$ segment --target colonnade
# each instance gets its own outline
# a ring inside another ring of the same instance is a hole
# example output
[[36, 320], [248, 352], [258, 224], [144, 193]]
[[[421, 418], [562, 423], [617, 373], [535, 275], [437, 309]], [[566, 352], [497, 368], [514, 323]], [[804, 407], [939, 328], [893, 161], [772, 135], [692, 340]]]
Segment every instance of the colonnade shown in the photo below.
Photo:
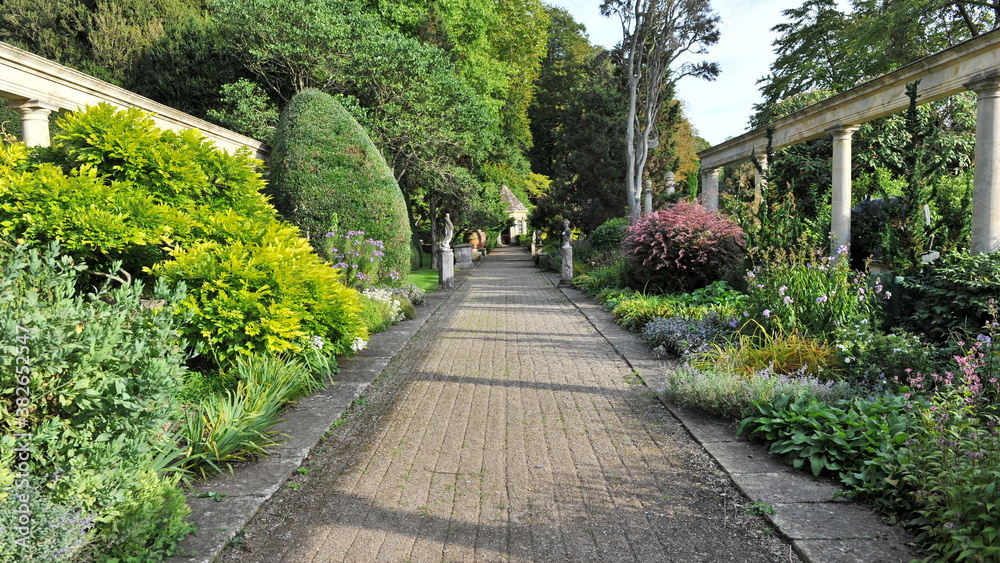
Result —
[[[876, 78], [777, 120], [772, 124], [770, 132], [772, 148], [779, 149], [826, 135], [833, 137], [831, 208], [831, 251], [835, 253], [840, 245], [850, 245], [852, 140], [852, 136], [863, 123], [905, 110], [910, 103], [905, 91], [908, 84], [919, 81], [920, 97], [918, 103], [925, 103], [971, 90], [978, 95], [974, 176], [971, 249], [973, 254], [1000, 251], [1000, 30], [994, 30]], [[767, 165], [763, 152], [768, 140], [768, 132], [761, 127], [698, 153], [702, 164], [702, 201], [706, 208], [719, 209], [719, 177], [723, 166], [756, 157], [762, 171]], [[759, 172], [756, 176], [756, 198], [766, 187]]]
[[[972, 235], [971, 252], [975, 254], [1000, 251], [1000, 77], [991, 77], [966, 84], [967, 89], [977, 93], [977, 110], [972, 218], [971, 225]], [[849, 247], [851, 240], [852, 177], [852, 137], [861, 124], [833, 126], [829, 132], [833, 139], [831, 207], [831, 254], [836, 253], [841, 245]], [[709, 209], [718, 210], [719, 179], [722, 166], [702, 170], [702, 204]], [[764, 187], [762, 175], [758, 169], [755, 175], [755, 189], [758, 196]], [[766, 156], [757, 154], [760, 169], [767, 169]]]
[[4, 43], [0, 41], [0, 96], [8, 107], [20, 112], [22, 128], [22, 141], [31, 146], [49, 146], [49, 120], [52, 113], [62, 110], [75, 111], [83, 107], [106, 103], [121, 108], [138, 108], [150, 114], [158, 127], [173, 130], [197, 129], [218, 148], [232, 153], [247, 147], [256, 158], [265, 159], [270, 149], [260, 141], [234, 132], [75, 70]]

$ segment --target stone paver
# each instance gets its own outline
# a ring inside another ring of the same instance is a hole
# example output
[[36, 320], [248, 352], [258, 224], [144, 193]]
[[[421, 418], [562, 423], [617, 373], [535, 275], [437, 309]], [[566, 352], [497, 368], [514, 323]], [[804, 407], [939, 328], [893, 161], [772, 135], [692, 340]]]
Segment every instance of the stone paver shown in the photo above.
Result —
[[400, 379], [399, 389], [363, 444], [340, 456], [350, 460], [343, 471], [323, 471], [320, 462], [299, 490], [282, 490], [248, 526], [247, 542], [225, 554], [226, 561], [643, 561], [789, 561], [790, 547], [774, 538], [761, 537], [764, 524], [741, 509], [745, 499], [672, 415], [655, 401], [634, 374], [632, 366], [563, 293], [516, 248], [494, 254], [446, 302], [390, 364]]

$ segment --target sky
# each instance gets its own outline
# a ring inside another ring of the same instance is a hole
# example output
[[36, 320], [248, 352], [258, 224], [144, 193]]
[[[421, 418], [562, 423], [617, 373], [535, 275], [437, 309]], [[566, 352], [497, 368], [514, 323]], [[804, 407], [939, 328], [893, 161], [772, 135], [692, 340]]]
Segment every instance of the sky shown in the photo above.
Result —
[[[720, 42], [709, 48], [708, 53], [688, 60], [708, 60], [720, 63], [721, 73], [716, 81], [710, 82], [690, 77], [683, 78], [677, 85], [677, 96], [684, 104], [685, 114], [699, 135], [714, 145], [746, 132], [753, 105], [761, 100], [757, 81], [768, 73], [770, 63], [774, 58], [772, 43], [777, 36], [769, 30], [775, 25], [783, 21], [781, 14], [783, 10], [800, 6], [804, 0], [711, 0], [712, 7], [721, 17]], [[599, 12], [600, 0], [546, 0], [551, 4], [564, 8], [579, 22], [586, 26], [591, 43], [611, 48], [621, 39], [621, 26], [617, 18], [603, 18]], [[840, 8], [846, 11], [847, 0], [839, 0]]]

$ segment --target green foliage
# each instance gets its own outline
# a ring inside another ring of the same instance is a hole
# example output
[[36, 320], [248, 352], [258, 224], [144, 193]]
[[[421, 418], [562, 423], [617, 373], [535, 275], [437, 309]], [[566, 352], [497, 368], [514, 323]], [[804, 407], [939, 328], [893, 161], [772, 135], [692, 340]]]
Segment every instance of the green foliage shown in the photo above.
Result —
[[759, 415], [746, 418], [737, 426], [740, 433], [746, 432], [750, 440], [766, 442], [770, 452], [780, 455], [795, 468], [807, 466], [815, 476], [827, 471], [836, 474], [849, 474], [861, 470], [864, 460], [871, 459], [883, 443], [902, 445], [908, 438], [907, 418], [904, 412], [908, 399], [902, 395], [886, 394], [870, 400], [865, 399], [843, 400], [830, 403], [811, 397], [778, 396], [772, 403], [758, 403]]
[[907, 321], [908, 326], [924, 333], [939, 342], [943, 342], [956, 333], [964, 338], [977, 334], [990, 319], [993, 300], [1000, 294], [1000, 252], [973, 255], [958, 253], [948, 255], [927, 267], [923, 275], [904, 280], [904, 288], [913, 292], [914, 311]]
[[629, 223], [627, 217], [609, 219], [597, 227], [587, 238], [591, 245], [593, 251], [602, 253], [621, 252], [622, 247], [626, 234]]
[[788, 334], [798, 331], [807, 337], [831, 340], [836, 327], [868, 323], [878, 325], [880, 306], [892, 293], [883, 290], [880, 279], [875, 280], [874, 287], [870, 287], [867, 279], [851, 269], [846, 254], [841, 253], [834, 257], [822, 256], [818, 253], [813, 257], [778, 251], [769, 254], [769, 258], [758, 260], [766, 265], [757, 267], [747, 273], [748, 300], [747, 311], [754, 322], [752, 328], [761, 327], [764, 331]]
[[[501, 142], [500, 120], [493, 102], [461, 77], [454, 61], [443, 48], [397, 33], [388, 33], [364, 41], [355, 51], [347, 91], [351, 97], [344, 100], [348, 109], [367, 130], [377, 146], [381, 148], [406, 197], [415, 220], [419, 217], [430, 218], [429, 199], [439, 200], [437, 205], [456, 206], [476, 199], [481, 182], [468, 176], [469, 162], [485, 160]], [[489, 225], [469, 220], [470, 225], [480, 229]], [[518, 179], [508, 182], [516, 188]], [[461, 220], [453, 211], [453, 221]]]
[[575, 21], [569, 13], [560, 8], [547, 7], [552, 24], [548, 36], [548, 48], [537, 83], [537, 93], [528, 111], [534, 144], [528, 152], [532, 170], [553, 180], [548, 195], [539, 199], [531, 217], [532, 225], [541, 225], [556, 217], [565, 217], [584, 232], [590, 232], [608, 219], [624, 215], [627, 209], [626, 196], [622, 187], [621, 171], [625, 168], [625, 146], [619, 140], [624, 137], [626, 122], [622, 110], [627, 104], [613, 60], [602, 48], [590, 45], [583, 25]]
[[41, 163], [30, 166], [16, 165], [16, 169], [0, 176], [0, 227], [6, 236], [40, 243], [60, 239], [64, 250], [95, 265], [120, 258], [126, 271], [136, 274], [165, 258], [163, 246], [205, 235], [199, 220], [216, 209], [232, 210], [252, 221], [273, 221], [274, 211], [259, 191], [264, 185], [254, 168], [257, 162], [244, 151], [232, 156], [218, 150], [193, 129], [179, 133], [157, 129], [149, 115], [134, 109], [120, 111], [105, 103], [59, 118], [61, 132], [53, 138], [53, 147], [41, 152]]
[[303, 352], [311, 338], [318, 336], [331, 344], [328, 354], [346, 353], [354, 339], [366, 336], [360, 320], [357, 293], [343, 285], [336, 270], [323, 263], [294, 228], [280, 223], [246, 224], [237, 215], [219, 215], [211, 228], [225, 243], [212, 240], [191, 243], [171, 251], [172, 260], [158, 264], [152, 271], [174, 283], [183, 282], [192, 289], [181, 304], [181, 309], [191, 315], [191, 321], [182, 328], [184, 334], [219, 365], [241, 356]]
[[163, 35], [143, 52], [124, 80], [124, 86], [128, 89], [171, 107], [202, 118], [207, 118], [209, 110], [220, 110], [220, 89], [223, 85], [235, 83], [249, 74], [219, 32], [218, 25], [198, 6], [197, 13], [190, 13], [178, 18], [165, 27]]
[[68, 172], [94, 170], [107, 181], [134, 184], [159, 202], [177, 207], [197, 205], [223, 207], [255, 219], [273, 217], [273, 210], [260, 192], [264, 185], [256, 169], [260, 163], [245, 148], [232, 155], [218, 149], [197, 130], [172, 131], [159, 129], [149, 114], [134, 108], [120, 110], [104, 102], [85, 110], [62, 116], [58, 122], [61, 132], [53, 138], [52, 152], [45, 156]]
[[372, 299], [363, 296], [360, 298], [361, 312], [360, 316], [364, 323], [369, 333], [372, 334], [384, 331], [386, 328], [384, 305]]
[[222, 85], [220, 92], [224, 108], [220, 110], [208, 109], [206, 117], [232, 130], [268, 143], [272, 143], [279, 113], [259, 85], [242, 78], [236, 82]]
[[585, 273], [574, 277], [572, 282], [573, 286], [583, 291], [590, 297], [594, 297], [606, 289], [623, 288], [627, 287], [627, 263], [620, 259], [609, 264], [588, 269]]
[[[8, 489], [15, 481], [10, 454], [15, 444], [14, 433], [28, 432], [34, 492], [52, 504], [82, 511], [96, 522], [88, 538], [90, 552], [99, 560], [111, 555], [152, 561], [190, 531], [190, 525], [182, 522], [187, 513], [172, 464], [182, 454], [170, 430], [180, 411], [175, 398], [181, 387], [184, 355], [177, 329], [184, 319], [175, 306], [183, 293], [158, 282], [152, 291], [153, 301], [145, 302], [140, 285], [129, 285], [84, 296], [74, 290], [84, 265], [76, 264], [54, 244], [45, 252], [18, 247], [6, 258], [0, 278], [0, 325], [5, 351], [0, 357], [0, 396], [23, 398], [0, 406], [3, 447], [0, 489]], [[15, 393], [17, 388], [27, 389], [27, 394]]]
[[807, 375], [825, 380], [832, 380], [836, 378], [836, 355], [832, 346], [822, 341], [806, 337], [796, 331], [789, 334], [747, 330], [754, 321], [749, 321], [731, 341], [727, 346], [716, 344], [709, 351], [698, 353], [688, 357], [688, 362], [693, 366], [704, 369], [721, 369], [740, 374], [749, 374], [765, 370], [781, 375]]
[[150, 117], [136, 110], [119, 111], [104, 103], [60, 119], [61, 130], [50, 149], [40, 152], [41, 164], [27, 165], [17, 144], [0, 150], [0, 228], [6, 236], [39, 243], [59, 239], [70, 254], [106, 268], [116, 257], [125, 263], [119, 277], [162, 275], [174, 282], [185, 281], [191, 289], [181, 308], [194, 316], [183, 330], [196, 350], [210, 353], [209, 360], [223, 363], [238, 354], [303, 352], [307, 340], [315, 335], [332, 343], [329, 355], [346, 351], [355, 338], [364, 336], [355, 295], [338, 281], [336, 272], [321, 262], [293, 228], [280, 223], [261, 190], [264, 184], [254, 166], [260, 163], [242, 151], [232, 156], [218, 150], [193, 130], [176, 133], [156, 129]]
[[362, 231], [334, 231], [326, 232], [318, 249], [325, 259], [340, 271], [343, 283], [350, 287], [359, 288], [371, 285], [382, 279], [388, 279], [395, 281], [401, 277], [394, 271], [388, 272], [380, 271], [385, 252], [385, 246], [381, 241], [370, 238]]
[[672, 403], [687, 407], [697, 408], [711, 414], [731, 420], [738, 420], [757, 412], [755, 404], [771, 404], [778, 396], [813, 397], [822, 400], [831, 401], [854, 396], [854, 391], [849, 385], [842, 383], [833, 384], [808, 377], [792, 377], [782, 376], [767, 368], [747, 374], [711, 368], [702, 370], [686, 366], [666, 373], [665, 387], [658, 391]]
[[348, 43], [352, 30], [349, 15], [353, 9], [357, 14], [359, 6], [353, 3], [331, 3], [273, 0], [261, 0], [250, 2], [239, 0], [213, 0], [210, 4], [211, 12], [232, 53], [237, 53], [244, 66], [276, 95], [286, 99], [309, 88], [326, 88], [341, 80], [347, 60], [341, 54], [348, 51]]
[[190, 450], [186, 465], [200, 472], [204, 478], [210, 470], [221, 471], [223, 466], [264, 453], [266, 447], [276, 444], [276, 432], [271, 428], [279, 422], [277, 418], [281, 408], [289, 402], [318, 388], [320, 384], [310, 372], [306, 364], [297, 360], [258, 355], [236, 359], [227, 374], [237, 381], [235, 389], [204, 398], [199, 405], [193, 406], [186, 415], [182, 434]]
[[[764, 170], [755, 159], [750, 162], [729, 167], [726, 178], [730, 194], [721, 194], [724, 205], [746, 234], [746, 244], [748, 248], [797, 250], [804, 251], [826, 245], [830, 229], [830, 205], [829, 201], [831, 140], [824, 137], [774, 151], [770, 144], [771, 133], [770, 122], [764, 122], [769, 140], [764, 152], [769, 166]], [[781, 103], [771, 111], [783, 113], [798, 109], [825, 97], [820, 93], [813, 92]], [[765, 187], [758, 190], [756, 176], [761, 176]]]
[[698, 319], [703, 318], [708, 312], [713, 311], [723, 318], [736, 317], [744, 306], [745, 296], [730, 287], [724, 282], [716, 282], [708, 286], [692, 292], [663, 295], [646, 295], [638, 293], [632, 294], [617, 302], [613, 309], [614, 318], [623, 327], [632, 331], [640, 331], [651, 320], [656, 317], [673, 317], [680, 316]]
[[363, 311], [363, 316], [370, 333], [382, 332], [392, 326], [406, 318], [403, 302], [408, 302], [405, 297], [395, 294], [391, 289], [383, 288], [366, 288], [361, 295]]
[[922, 342], [916, 335], [902, 331], [885, 333], [872, 327], [868, 324], [859, 324], [852, 326], [842, 326], [837, 328], [832, 337], [838, 352], [839, 361], [838, 370], [842, 379], [867, 388], [879, 389], [885, 386], [894, 386], [898, 383], [905, 384], [911, 371], [930, 373], [936, 371], [936, 361], [941, 352]]
[[317, 248], [336, 217], [339, 228], [362, 231], [385, 244], [385, 267], [404, 276], [409, 270], [410, 229], [404, 200], [394, 177], [368, 135], [335, 98], [314, 89], [298, 94], [285, 108], [280, 119], [271, 158], [271, 178], [274, 203], [283, 216], [300, 227]]

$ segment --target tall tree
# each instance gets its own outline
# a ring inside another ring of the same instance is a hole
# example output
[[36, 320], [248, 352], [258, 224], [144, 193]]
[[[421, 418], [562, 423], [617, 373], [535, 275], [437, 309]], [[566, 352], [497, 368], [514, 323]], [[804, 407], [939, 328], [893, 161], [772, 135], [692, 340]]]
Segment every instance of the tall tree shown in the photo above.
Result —
[[718, 42], [720, 17], [712, 12], [709, 0], [603, 0], [600, 11], [605, 17], [617, 16], [621, 24], [623, 37], [619, 50], [627, 84], [628, 104], [625, 139], [626, 143], [626, 189], [630, 216], [639, 218], [644, 172], [650, 148], [657, 146], [659, 142], [656, 124], [663, 105], [667, 86], [686, 76], [692, 76], [713, 80], [721, 71], [716, 63], [702, 62], [677, 64], [682, 56], [688, 54], [704, 54], [709, 46]]
[[781, 15], [788, 20], [773, 26], [772, 31], [780, 34], [773, 44], [776, 55], [768, 75], [757, 81], [765, 85], [760, 89], [764, 99], [764, 107], [773, 105], [792, 95], [815, 89], [840, 90], [853, 83], [857, 78], [855, 66], [846, 64], [849, 54], [845, 46], [845, 30], [849, 24], [848, 16], [838, 10], [836, 0], [807, 0], [800, 8], [785, 9]]
[[309, 88], [328, 89], [343, 79], [352, 37], [358, 30], [352, 23], [352, 2], [329, 3], [318, 0], [212, 0], [211, 4], [215, 18], [233, 50], [261, 84], [283, 99], [288, 100], [296, 94]]
[[550, 178], [552, 182], [548, 195], [537, 200], [538, 206], [532, 216], [532, 223], [537, 226], [547, 225], [555, 217], [569, 218], [576, 228], [588, 232], [610, 218], [623, 216], [627, 211], [625, 195], [622, 190], [620, 172], [625, 166], [625, 146], [619, 141], [624, 135], [624, 111], [625, 99], [620, 72], [609, 53], [589, 43], [582, 26], [565, 10], [549, 7], [549, 15], [552, 23], [548, 38], [548, 49], [536, 87], [537, 93], [529, 111], [535, 144], [529, 152], [533, 170]]

